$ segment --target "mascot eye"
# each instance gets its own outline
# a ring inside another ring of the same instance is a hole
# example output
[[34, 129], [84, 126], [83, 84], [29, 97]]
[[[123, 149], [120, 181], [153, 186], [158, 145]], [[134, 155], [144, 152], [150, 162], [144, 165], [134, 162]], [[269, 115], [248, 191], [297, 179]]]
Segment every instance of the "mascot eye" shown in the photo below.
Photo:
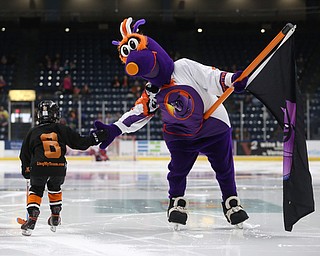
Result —
[[136, 38], [132, 38], [128, 41], [128, 45], [131, 50], [136, 50], [138, 46], [139, 42]]
[[129, 55], [130, 51], [130, 49], [128, 45], [122, 45], [120, 49], [120, 52], [123, 57], [127, 57]]

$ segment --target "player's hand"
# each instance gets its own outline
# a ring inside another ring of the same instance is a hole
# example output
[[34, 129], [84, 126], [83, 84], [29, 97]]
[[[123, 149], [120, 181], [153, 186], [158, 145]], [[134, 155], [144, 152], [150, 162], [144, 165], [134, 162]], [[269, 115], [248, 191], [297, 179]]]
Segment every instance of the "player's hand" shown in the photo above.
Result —
[[101, 122], [97, 120], [96, 120], [94, 124], [96, 130], [104, 130], [106, 133], [106, 139], [98, 146], [102, 149], [104, 149], [111, 144], [116, 137], [122, 134], [122, 132], [119, 127], [113, 124], [109, 125], [104, 124]]
[[22, 174], [25, 179], [30, 179], [30, 167], [27, 167], [22, 169]]
[[248, 81], [248, 77], [243, 78], [241, 81], [234, 82], [236, 79], [240, 77], [243, 71], [238, 71], [232, 75], [231, 81], [233, 84], [234, 90], [236, 93], [240, 93], [244, 92], [246, 86]]

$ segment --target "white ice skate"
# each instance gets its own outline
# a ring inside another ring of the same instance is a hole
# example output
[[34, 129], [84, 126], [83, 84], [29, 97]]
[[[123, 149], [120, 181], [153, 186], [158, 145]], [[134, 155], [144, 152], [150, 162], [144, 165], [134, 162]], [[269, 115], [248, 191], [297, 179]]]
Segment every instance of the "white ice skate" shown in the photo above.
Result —
[[176, 231], [180, 230], [180, 225], [186, 225], [186, 222], [188, 218], [188, 212], [187, 207], [188, 209], [189, 204], [188, 200], [182, 197], [176, 197], [178, 198], [174, 198], [170, 199], [168, 210], [167, 215], [168, 213], [168, 221], [173, 224], [173, 229]]
[[49, 227], [50, 225], [50, 229], [52, 232], [56, 232], [57, 226], [61, 224], [61, 219], [59, 215], [54, 215], [52, 214], [50, 218], [49, 216], [48, 223]]
[[33, 230], [29, 229], [24, 230], [26, 229], [22, 229], [22, 235], [27, 236], [31, 236]]
[[247, 214], [243, 209], [240, 203], [240, 199], [236, 196], [231, 196], [224, 202], [222, 202], [223, 210], [225, 216], [227, 220], [231, 225], [235, 225], [238, 228], [242, 229], [243, 227], [243, 222], [249, 218]]

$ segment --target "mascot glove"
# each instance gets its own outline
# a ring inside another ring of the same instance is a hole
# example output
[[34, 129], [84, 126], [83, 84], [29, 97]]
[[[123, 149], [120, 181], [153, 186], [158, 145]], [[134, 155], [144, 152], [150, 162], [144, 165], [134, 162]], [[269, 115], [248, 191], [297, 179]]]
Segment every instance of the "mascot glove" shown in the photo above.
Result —
[[[99, 147], [102, 149], [104, 149], [110, 145], [116, 137], [122, 134], [122, 132], [119, 127], [114, 124], [107, 125], [97, 120], [96, 120], [94, 124], [96, 130], [105, 130], [107, 134], [106, 140], [101, 143]], [[93, 133], [95, 131], [94, 129]]]
[[241, 81], [234, 82], [236, 79], [240, 77], [243, 71], [238, 71], [232, 75], [231, 82], [232, 82], [234, 87], [234, 91], [237, 93], [241, 93], [244, 92], [246, 86], [248, 81], [248, 77], [243, 78]]
[[102, 142], [106, 140], [107, 140], [108, 136], [108, 132], [106, 130], [100, 129], [102, 130], [94, 130], [90, 132], [92, 140], [92, 144], [95, 145], [97, 145]]

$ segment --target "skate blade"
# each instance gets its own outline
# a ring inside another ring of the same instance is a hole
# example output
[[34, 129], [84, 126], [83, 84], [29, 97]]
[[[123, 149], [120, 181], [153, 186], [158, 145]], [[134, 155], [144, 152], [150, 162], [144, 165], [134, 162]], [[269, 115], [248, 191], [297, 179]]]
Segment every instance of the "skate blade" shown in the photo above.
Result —
[[55, 226], [50, 226], [50, 230], [53, 232], [56, 232], [57, 227]]
[[33, 231], [29, 229], [25, 230], [23, 229], [22, 231], [22, 235], [27, 236], [31, 236], [32, 232]]
[[238, 229], [243, 229], [243, 221], [242, 223], [237, 224], [234, 226]]
[[180, 228], [181, 224], [177, 223], [173, 223], [173, 230], [176, 231], [180, 231]]

